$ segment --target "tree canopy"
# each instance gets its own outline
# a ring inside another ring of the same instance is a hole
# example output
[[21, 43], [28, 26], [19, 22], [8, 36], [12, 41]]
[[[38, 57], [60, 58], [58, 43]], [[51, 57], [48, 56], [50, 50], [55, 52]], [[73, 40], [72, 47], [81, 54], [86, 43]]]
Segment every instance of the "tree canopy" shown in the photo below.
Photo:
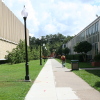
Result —
[[[67, 43], [71, 38], [72, 40], [73, 36], [67, 36], [67, 37], [63, 35], [60, 33], [56, 34], [53, 35], [51, 33], [50, 35], [42, 36], [41, 43], [44, 44], [45, 42], [45, 46], [48, 47], [48, 52], [51, 52], [52, 53], [54, 49], [56, 50], [56, 54], [61, 54], [62, 52], [61, 47], [62, 49], [62, 44]], [[39, 39], [34, 37], [30, 37], [29, 41], [30, 39], [30, 47], [34, 49], [34, 47], [38, 47], [39, 45]]]
[[92, 44], [86, 41], [83, 41], [79, 43], [75, 46], [74, 45], [74, 50], [75, 52], [84, 54], [83, 57], [84, 61], [86, 61], [86, 56], [87, 52], [89, 52], [92, 48]]
[[[53, 55], [58, 54], [62, 54], [62, 44], [66, 43], [66, 41], [68, 41], [72, 38], [74, 38], [69, 36], [67, 37], [59, 33], [58, 34], [52, 35], [52, 34], [44, 36], [43, 35], [40, 41], [39, 38], [31, 37], [29, 37], [29, 41], [28, 54], [28, 59], [31, 60], [39, 59], [40, 57], [40, 43], [42, 46], [42, 53], [41, 51], [43, 57], [49, 56], [53, 54]], [[19, 43], [16, 48], [14, 48], [11, 52], [7, 51], [8, 53], [9, 54], [4, 57], [12, 64], [15, 63], [20, 63], [25, 61], [25, 42], [21, 40], [20, 39]], [[68, 47], [65, 52], [64, 50], [65, 53], [68, 53]], [[45, 46], [42, 45], [45, 44]], [[45, 48], [46, 46], [46, 50]]]
[[92, 49], [92, 45], [88, 42], [87, 41], [83, 41], [79, 43], [75, 46], [74, 47], [74, 51], [78, 53], [85, 53], [85, 54]]

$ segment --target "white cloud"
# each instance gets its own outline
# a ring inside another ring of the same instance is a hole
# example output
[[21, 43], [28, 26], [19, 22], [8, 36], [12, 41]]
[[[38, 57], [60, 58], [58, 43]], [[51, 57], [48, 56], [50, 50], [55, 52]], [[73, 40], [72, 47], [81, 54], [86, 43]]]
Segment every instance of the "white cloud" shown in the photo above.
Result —
[[50, 34], [54, 34], [55, 33], [57, 29], [55, 25], [51, 24], [47, 24], [44, 28], [44, 31], [48, 34], [49, 33]]
[[41, 19], [44, 21], [45, 20], [46, 20], [50, 17], [51, 17], [50, 13], [46, 12], [44, 12]]
[[5, 2], [9, 7], [22, 22], [24, 22], [23, 21], [22, 17], [20, 13], [23, 8], [23, 5], [26, 5], [26, 7], [29, 13], [29, 15], [27, 19], [27, 26], [31, 34], [34, 34], [35, 37], [39, 37], [41, 33], [43, 35], [51, 34], [55, 34], [59, 32], [67, 36], [68, 35], [73, 35], [78, 33], [79, 32], [95, 19], [96, 19], [96, 14], [100, 15], [100, 1], [98, 0], [73, 0], [73, 2], [70, 0], [35, 0], [37, 1], [31, 0], [6, 0], [6, 2]]
[[29, 32], [29, 36], [34, 37], [34, 34], [30, 33]]

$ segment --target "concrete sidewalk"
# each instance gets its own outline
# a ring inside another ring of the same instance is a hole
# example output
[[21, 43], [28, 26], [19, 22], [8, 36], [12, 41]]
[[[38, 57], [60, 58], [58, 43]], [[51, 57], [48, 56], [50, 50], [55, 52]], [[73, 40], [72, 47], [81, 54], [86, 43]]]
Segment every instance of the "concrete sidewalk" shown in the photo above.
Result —
[[64, 67], [63, 69], [62, 66], [62, 65], [54, 59], [48, 59], [48, 60], [45, 65], [36, 79], [34, 83], [27, 94], [25, 98], [25, 100], [100, 100], [100, 92], [96, 91], [95, 89], [91, 87], [84, 81], [83, 80], [68, 69]]

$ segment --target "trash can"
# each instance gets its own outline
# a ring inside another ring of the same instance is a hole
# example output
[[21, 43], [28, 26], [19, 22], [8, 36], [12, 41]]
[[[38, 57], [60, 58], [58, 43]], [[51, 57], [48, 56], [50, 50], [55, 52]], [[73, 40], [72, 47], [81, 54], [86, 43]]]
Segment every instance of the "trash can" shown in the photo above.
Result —
[[79, 65], [78, 64], [79, 60], [71, 60], [71, 66], [72, 70], [79, 70]]

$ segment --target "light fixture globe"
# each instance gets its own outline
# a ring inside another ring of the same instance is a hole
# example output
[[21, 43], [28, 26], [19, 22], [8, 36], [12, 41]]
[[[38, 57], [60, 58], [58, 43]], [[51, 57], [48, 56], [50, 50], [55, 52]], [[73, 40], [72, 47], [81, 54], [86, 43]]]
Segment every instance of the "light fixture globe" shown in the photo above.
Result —
[[21, 15], [26, 18], [27, 18], [28, 14], [28, 12], [26, 10], [25, 5], [21, 13]]
[[39, 37], [39, 40], [43, 39], [41, 38], [43, 37]]

